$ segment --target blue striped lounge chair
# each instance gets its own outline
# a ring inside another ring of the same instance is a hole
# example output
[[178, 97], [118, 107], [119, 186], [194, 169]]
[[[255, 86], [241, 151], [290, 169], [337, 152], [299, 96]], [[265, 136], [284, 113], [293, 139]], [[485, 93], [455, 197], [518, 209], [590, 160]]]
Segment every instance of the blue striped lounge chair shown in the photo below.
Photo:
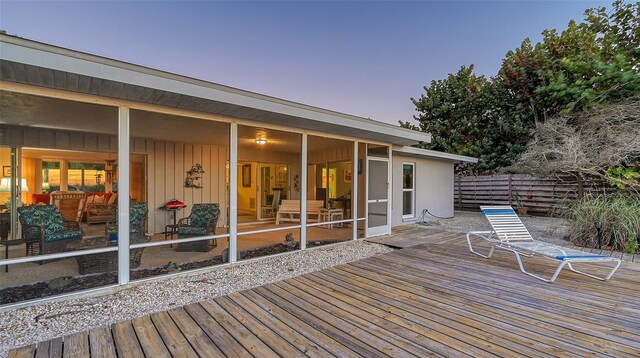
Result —
[[[574, 272], [599, 280], [609, 280], [622, 263], [620, 259], [604, 255], [593, 254], [540, 241], [534, 239], [511, 206], [482, 206], [481, 209], [491, 226], [493, 230], [489, 231], [471, 231], [466, 235], [469, 248], [471, 252], [484, 258], [490, 259], [496, 248], [512, 252], [516, 255], [517, 261], [520, 269], [523, 273], [549, 283], [554, 282], [565, 265]], [[529, 257], [538, 256], [555, 261], [559, 264], [552, 276], [548, 279], [526, 271], [523, 265], [522, 256]], [[599, 264], [613, 262], [613, 267], [605, 277], [598, 276], [575, 269], [572, 264], [579, 263], [584, 264], [595, 263]], [[490, 251], [485, 255], [476, 251], [472, 244], [472, 239], [481, 238], [490, 244]]]

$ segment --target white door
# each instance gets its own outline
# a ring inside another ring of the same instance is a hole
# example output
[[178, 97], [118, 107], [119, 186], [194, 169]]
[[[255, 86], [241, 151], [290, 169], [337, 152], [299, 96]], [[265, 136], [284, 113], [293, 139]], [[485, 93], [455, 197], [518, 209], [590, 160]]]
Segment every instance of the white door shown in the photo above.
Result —
[[367, 225], [366, 236], [368, 237], [389, 234], [389, 160], [385, 158], [380, 158], [368, 157], [367, 176]]

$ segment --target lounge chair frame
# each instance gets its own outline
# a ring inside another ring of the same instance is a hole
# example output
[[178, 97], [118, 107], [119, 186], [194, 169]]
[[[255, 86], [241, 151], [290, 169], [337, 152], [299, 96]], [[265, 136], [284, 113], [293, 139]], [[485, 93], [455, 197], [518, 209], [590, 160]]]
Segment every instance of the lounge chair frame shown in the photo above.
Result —
[[[466, 236], [470, 252], [487, 259], [491, 258], [496, 248], [514, 253], [518, 262], [521, 272], [548, 283], [554, 283], [562, 270], [566, 266], [572, 271], [582, 275], [602, 281], [610, 279], [623, 262], [617, 258], [581, 252], [534, 240], [533, 238], [512, 208], [508, 206], [498, 207], [481, 207], [482, 210], [501, 210], [506, 211], [510, 210], [513, 214], [500, 215], [498, 222], [489, 221], [495, 230], [489, 231], [469, 231]], [[541, 256], [559, 263], [553, 274], [549, 279], [541, 276], [527, 271], [524, 267], [522, 256], [526, 257]], [[598, 276], [575, 269], [572, 264], [579, 263], [606, 263], [613, 261], [614, 265], [606, 276]], [[471, 237], [481, 238], [491, 245], [489, 252], [485, 255], [473, 249]], [[529, 249], [522, 247], [534, 242], [540, 246], [559, 251], [564, 254], [554, 256], [543, 252], [534, 248]]]

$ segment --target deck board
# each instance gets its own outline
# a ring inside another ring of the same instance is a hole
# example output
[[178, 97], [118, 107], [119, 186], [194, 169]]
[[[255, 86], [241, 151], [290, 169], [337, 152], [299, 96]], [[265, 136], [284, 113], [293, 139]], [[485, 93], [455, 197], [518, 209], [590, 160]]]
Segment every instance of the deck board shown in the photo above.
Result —
[[[463, 234], [419, 227], [402, 230], [388, 237], [376, 239], [404, 247], [400, 250], [244, 291], [131, 320], [14, 350], [9, 356], [60, 356], [71, 352], [93, 357], [104, 356], [200, 356], [366, 357], [461, 356], [488, 357], [494, 356], [581, 357], [601, 356], [640, 357], [640, 278], [640, 265], [626, 262], [610, 281], [600, 282], [565, 270], [554, 284], [543, 283], [520, 272], [514, 256], [507, 252], [496, 252], [491, 260], [483, 259], [469, 253]], [[524, 263], [533, 271], [548, 273], [554, 269], [547, 259], [531, 258]]]

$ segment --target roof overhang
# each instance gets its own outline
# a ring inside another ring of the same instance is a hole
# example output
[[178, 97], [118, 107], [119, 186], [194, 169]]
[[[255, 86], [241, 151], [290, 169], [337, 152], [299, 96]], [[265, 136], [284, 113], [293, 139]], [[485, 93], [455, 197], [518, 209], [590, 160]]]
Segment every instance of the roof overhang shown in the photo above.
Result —
[[403, 157], [412, 157], [426, 159], [432, 159], [446, 161], [454, 163], [472, 163], [474, 164], [478, 162], [478, 158], [471, 157], [459, 155], [438, 151], [419, 148], [406, 146], [393, 146], [393, 154]]
[[229, 87], [209, 82], [67, 49], [6, 35], [0, 35], [0, 80], [124, 100], [251, 120], [271, 124], [288, 126], [296, 128], [400, 145], [411, 145], [420, 142], [430, 143], [431, 138], [429, 134], [369, 119], [341, 113]]

